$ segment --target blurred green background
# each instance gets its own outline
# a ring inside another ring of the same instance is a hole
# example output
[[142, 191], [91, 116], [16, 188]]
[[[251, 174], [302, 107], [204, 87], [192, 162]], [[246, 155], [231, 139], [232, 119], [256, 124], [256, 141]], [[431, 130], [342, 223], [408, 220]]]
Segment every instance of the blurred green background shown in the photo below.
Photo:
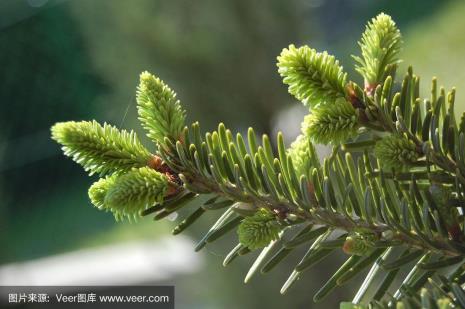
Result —
[[[324, 0], [252, 1], [241, 0], [169, 1], [147, 0], [1, 0], [0, 5], [0, 101], [2, 106], [0, 114], [0, 264], [20, 262], [80, 249], [142, 239], [155, 239], [169, 234], [173, 222], [153, 222], [148, 218], [135, 224], [115, 223], [111, 215], [97, 211], [88, 201], [87, 188], [93, 181], [75, 163], [61, 155], [59, 147], [49, 139], [49, 127], [58, 121], [94, 119], [143, 133], [137, 121], [135, 102], [135, 89], [140, 71], [148, 70], [158, 75], [175, 89], [188, 112], [188, 121], [200, 121], [204, 130], [213, 129], [220, 120], [234, 130], [243, 132], [251, 125], [260, 133], [274, 133], [280, 129], [287, 130], [288, 144], [294, 138], [304, 111], [288, 94], [276, 71], [276, 56], [291, 43], [308, 44], [319, 50], [327, 50], [338, 57], [354, 80], [361, 81], [353, 70], [353, 62], [349, 55], [358, 52], [356, 44], [367, 20], [380, 12], [388, 13], [396, 20], [404, 36], [405, 45], [401, 75], [410, 63], [422, 78], [424, 94], [427, 98], [431, 76], [437, 76], [441, 85], [458, 88], [457, 112], [465, 111], [462, 92], [465, 88], [465, 1]], [[350, 300], [356, 284], [343, 288], [321, 305], [312, 305], [311, 296], [342, 260], [342, 256], [332, 256], [322, 267], [312, 270], [285, 296], [278, 295], [280, 287], [300, 257], [295, 254], [271, 274], [257, 278], [247, 285], [241, 283], [253, 257], [243, 258], [226, 269], [220, 263], [235, 241], [232, 236], [207, 249], [204, 266], [193, 274], [171, 278], [168, 283], [175, 284], [179, 308], [336, 308], [340, 299]], [[200, 221], [188, 232], [192, 239], [198, 239], [214, 219], [213, 215]]]

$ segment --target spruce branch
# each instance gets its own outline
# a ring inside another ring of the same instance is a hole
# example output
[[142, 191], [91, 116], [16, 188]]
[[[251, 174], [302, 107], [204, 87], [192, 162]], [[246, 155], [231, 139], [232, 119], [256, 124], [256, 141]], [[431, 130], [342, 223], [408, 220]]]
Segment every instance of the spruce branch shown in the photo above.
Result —
[[[227, 136], [232, 136], [220, 123], [218, 132], [206, 133], [208, 160], [195, 159], [198, 155], [197, 150], [205, 144], [200, 136], [192, 145], [177, 143], [177, 155], [173, 157], [167, 153], [162, 155], [171, 168], [180, 174], [186, 189], [199, 193], [213, 193], [226, 199], [237, 201], [267, 209], [276, 214], [289, 224], [304, 222], [319, 224], [354, 233], [361, 231], [375, 235], [387, 235], [379, 239], [383, 245], [398, 243], [407, 244], [412, 247], [439, 253], [449, 256], [461, 255], [463, 251], [458, 247], [451, 247], [447, 240], [443, 239], [428, 240], [415, 234], [420, 231], [398, 230], [400, 226], [395, 224], [394, 220], [398, 220], [400, 210], [395, 209], [393, 205], [400, 203], [399, 198], [393, 190], [394, 182], [381, 174], [377, 175], [373, 190], [383, 193], [382, 202], [390, 209], [373, 209], [378, 204], [363, 199], [360, 192], [360, 203], [357, 197], [360, 187], [356, 187], [356, 191], [351, 193], [350, 202], [345, 203], [347, 208], [335, 211], [332, 205], [338, 203], [334, 190], [339, 187], [340, 196], [347, 196], [347, 192], [356, 185], [360, 186], [360, 178], [356, 175], [363, 175], [373, 170], [369, 158], [366, 165], [359, 166], [360, 172], [355, 166], [353, 160], [349, 155], [346, 165], [341, 164], [341, 160], [328, 161], [323, 170], [323, 178], [319, 176], [321, 171], [313, 170], [313, 183], [302, 176], [300, 184], [284, 177], [284, 166], [279, 159], [274, 157], [272, 152], [268, 155], [262, 150], [267, 147], [257, 146], [256, 141], [252, 142], [257, 148], [256, 163], [252, 163], [250, 174], [240, 169], [240, 158], [236, 158], [236, 165], [227, 159], [229, 153], [221, 145], [227, 145]], [[247, 175], [258, 175], [256, 186], [252, 186], [252, 181], [246, 183]], [[350, 176], [352, 183], [345, 181], [341, 184], [337, 184], [341, 174]], [[375, 224], [373, 216], [381, 211], [383, 219]], [[193, 140], [186, 127], [185, 140]], [[191, 132], [198, 132], [198, 124], [194, 124]], [[244, 160], [251, 155], [248, 153], [244, 155]], [[361, 217], [352, 217], [351, 212]], [[208, 172], [206, 166], [211, 163]], [[269, 162], [275, 163], [273, 168]], [[291, 174], [296, 174], [294, 169]], [[227, 149], [237, 148], [233, 146]]]
[[[318, 53], [306, 46], [298, 48], [292, 45], [278, 56], [278, 69], [291, 93], [310, 107], [310, 114], [306, 116], [302, 125], [302, 133], [287, 150], [282, 134], [278, 134], [276, 155], [268, 136], [264, 135], [260, 144], [251, 128], [246, 139], [240, 134], [235, 135], [221, 123], [216, 131], [202, 135], [198, 122], [183, 128], [185, 113], [169, 87], [152, 75], [143, 72], [138, 90], [139, 115], [148, 133], [160, 146], [154, 156], [137, 148], [140, 144], [132, 141], [120, 153], [140, 154], [140, 164], [117, 164], [106, 157], [107, 152], [102, 150], [120, 144], [107, 137], [84, 132], [73, 123], [66, 125], [58, 124], [52, 129], [53, 137], [63, 144], [65, 152], [88, 169], [92, 168], [103, 174], [115, 173], [93, 184], [88, 194], [96, 207], [113, 212], [117, 218], [152, 214], [159, 220], [177, 211], [204, 194], [212, 195], [180, 222], [172, 233], [179, 234], [210, 210], [224, 209], [223, 213], [196, 246], [196, 252], [236, 229], [240, 241], [226, 257], [223, 265], [229, 265], [237, 258], [259, 248], [264, 248], [245, 277], [247, 282], [260, 268], [262, 273], [268, 272], [299, 246], [308, 246], [307, 250], [280, 290], [284, 294], [309, 269], [337, 250], [343, 250], [349, 257], [314, 296], [314, 301], [320, 301], [336, 288], [371, 267], [353, 302], [341, 304], [345, 308], [385, 308], [429, 305], [432, 309], [439, 305], [465, 307], [464, 283], [465, 229], [463, 211], [465, 203], [465, 144], [464, 119], [457, 124], [454, 111], [455, 89], [447, 93], [433, 80], [430, 99], [424, 100], [420, 97], [419, 77], [409, 68], [397, 91], [393, 72], [398, 62], [397, 55], [400, 48], [400, 34], [389, 16], [381, 14], [369, 23], [361, 41], [362, 53], [357, 69], [365, 78], [365, 90], [347, 79], [337, 61], [326, 53]], [[320, 164], [312, 142], [333, 144], [333, 153]], [[91, 150], [76, 142], [83, 137], [91, 140]], [[64, 134], [66, 128], [78, 134]], [[396, 283], [402, 275], [401, 285]]]
[[65, 155], [70, 157], [76, 162], [82, 165], [91, 175], [95, 173], [102, 175], [117, 172], [122, 172], [127, 171], [135, 167], [141, 167], [146, 166], [151, 156], [148, 150], [142, 145], [134, 132], [121, 131], [114, 127], [106, 123], [102, 126], [95, 121], [86, 121], [78, 122], [70, 121], [55, 124], [52, 128], [52, 138], [61, 145]]
[[334, 57], [325, 52], [319, 53], [307, 46], [297, 48], [291, 44], [287, 49], [283, 49], [278, 59], [277, 65], [279, 74], [283, 77], [283, 82], [289, 86], [289, 93], [293, 95], [307, 106], [312, 108], [321, 104], [332, 103], [338, 98], [347, 96], [345, 88], [347, 81], [347, 75]]
[[140, 76], [140, 82], [137, 91], [137, 98], [139, 118], [143, 126], [147, 131], [147, 136], [158, 143], [163, 145], [165, 137], [169, 138], [172, 141], [176, 141], [180, 138], [182, 130], [184, 126], [185, 116], [185, 112], [182, 108], [179, 101], [176, 97], [176, 93], [161, 80], [148, 72], [143, 72]]

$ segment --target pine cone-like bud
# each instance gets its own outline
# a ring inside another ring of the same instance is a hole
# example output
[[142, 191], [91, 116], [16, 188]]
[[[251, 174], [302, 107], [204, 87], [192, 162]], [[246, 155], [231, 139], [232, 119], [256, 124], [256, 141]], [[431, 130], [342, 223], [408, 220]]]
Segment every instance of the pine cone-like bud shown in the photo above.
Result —
[[351, 255], [356, 255], [363, 256], [365, 255], [372, 250], [372, 247], [364, 236], [358, 235], [351, 235], [346, 238], [346, 239], [342, 248], [345, 253]]
[[402, 43], [401, 34], [392, 18], [388, 15], [381, 13], [368, 24], [359, 44], [361, 48], [362, 57], [354, 57], [358, 63], [356, 70], [365, 78], [365, 86], [368, 93], [371, 93], [378, 84], [384, 81], [381, 79], [386, 77], [387, 70], [399, 62], [398, 55], [401, 49]]
[[161, 80], [148, 72], [143, 72], [140, 76], [140, 83], [137, 92], [138, 114], [143, 126], [148, 132], [148, 137], [161, 144], [165, 143], [163, 138], [167, 137], [175, 141], [179, 139], [184, 126], [185, 116], [185, 112], [182, 108], [180, 102], [176, 97], [176, 93]]
[[115, 215], [116, 219], [121, 219], [125, 217], [132, 218], [137, 218], [140, 212], [156, 203], [162, 202], [167, 194], [169, 194], [171, 184], [167, 176], [148, 167], [142, 167], [144, 168], [134, 169], [125, 174], [111, 176], [100, 180], [93, 184], [89, 190], [89, 196], [93, 204], [99, 209], [110, 211]]
[[416, 162], [420, 156], [420, 154], [414, 142], [409, 139], [405, 136], [395, 134], [391, 134], [377, 142], [375, 146], [375, 154], [380, 161], [383, 166], [390, 168], [401, 168], [412, 164]]
[[105, 198], [107, 194], [110, 187], [114, 184], [115, 180], [117, 177], [117, 175], [112, 175], [105, 178], [102, 178], [97, 181], [89, 188], [88, 193], [90, 199], [93, 205], [100, 209], [104, 209], [105, 207]]
[[307, 106], [314, 107], [321, 103], [332, 103], [338, 98], [345, 97], [345, 87], [347, 78], [347, 74], [343, 72], [342, 67], [334, 57], [325, 52], [319, 53], [307, 46], [297, 48], [291, 44], [287, 49], [283, 49], [282, 53], [278, 57], [278, 72], [283, 78], [283, 82], [289, 86], [288, 91]]
[[61, 145], [65, 155], [69, 156], [76, 162], [82, 165], [84, 169], [92, 174], [97, 173], [101, 175], [117, 172], [123, 172], [128, 171], [135, 167], [145, 167], [152, 154], [142, 145], [137, 137], [136, 133], [118, 129], [105, 123], [103, 126], [95, 121], [80, 121], [82, 122], [68, 121], [55, 124], [52, 128], [52, 138]]
[[305, 175], [310, 179], [310, 173], [313, 168], [319, 168], [320, 164], [315, 148], [310, 139], [308, 135], [300, 134], [296, 139], [291, 145], [288, 151], [288, 153], [292, 160], [293, 164], [298, 176]]
[[326, 144], [330, 143], [337, 144], [345, 141], [356, 134], [359, 126], [357, 114], [353, 106], [344, 99], [340, 99], [332, 104], [321, 106], [311, 111], [313, 112], [305, 117], [302, 130], [316, 143]]
[[278, 235], [282, 228], [276, 220], [274, 215], [265, 209], [261, 209], [255, 214], [253, 216], [247, 217], [242, 221], [238, 228], [238, 232], [239, 238], [240, 243], [251, 250], [261, 248], [266, 246], [272, 241], [278, 239]]

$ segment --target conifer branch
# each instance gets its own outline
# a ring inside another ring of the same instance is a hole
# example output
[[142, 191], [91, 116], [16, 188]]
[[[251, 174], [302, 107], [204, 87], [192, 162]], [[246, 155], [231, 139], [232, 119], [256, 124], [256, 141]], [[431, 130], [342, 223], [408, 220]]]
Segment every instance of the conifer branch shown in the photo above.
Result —
[[[433, 80], [430, 100], [420, 98], [419, 78], [410, 67], [396, 92], [394, 75], [401, 43], [400, 33], [389, 16], [381, 14], [369, 23], [360, 43], [362, 54], [356, 69], [365, 77], [365, 89], [348, 80], [335, 58], [307, 47], [288, 46], [278, 58], [278, 70], [291, 94], [311, 108], [302, 125], [302, 133], [287, 150], [282, 134], [278, 134], [276, 154], [267, 135], [258, 143], [253, 129], [249, 129], [248, 138], [233, 134], [221, 123], [216, 131], [202, 135], [198, 122], [184, 128], [185, 114], [173, 91], [159, 79], [143, 72], [138, 90], [139, 117], [149, 136], [160, 146], [154, 156], [140, 145], [133, 133], [120, 132], [108, 125], [100, 126], [96, 122], [61, 123], [52, 127], [52, 137], [63, 145], [64, 152], [92, 173], [111, 174], [92, 185], [88, 194], [96, 207], [113, 212], [117, 218], [154, 214], [157, 221], [182, 208], [202, 194], [211, 194], [211, 198], [192, 211], [172, 232], [177, 235], [211, 210], [225, 209], [223, 213], [196, 246], [196, 252], [234, 230], [238, 232], [239, 242], [227, 256], [223, 264], [228, 265], [237, 258], [259, 248], [264, 248], [246, 276], [246, 282], [261, 268], [262, 273], [269, 272], [298, 246], [308, 246], [307, 250], [281, 289], [285, 294], [306, 270], [340, 248], [349, 257], [313, 297], [319, 302], [338, 286], [345, 284], [366, 269], [371, 268], [353, 302], [340, 304], [342, 308], [391, 308], [395, 306], [465, 306], [464, 284], [465, 228], [463, 209], [465, 202], [465, 120], [456, 121], [454, 109], [455, 89], [447, 93], [442, 89], [438, 92], [437, 81]], [[333, 153], [320, 164], [313, 143], [333, 144]], [[403, 275], [402, 284], [395, 286], [396, 279]], [[377, 280], [381, 285], [369, 290]], [[296, 234], [290, 226], [300, 228]]]

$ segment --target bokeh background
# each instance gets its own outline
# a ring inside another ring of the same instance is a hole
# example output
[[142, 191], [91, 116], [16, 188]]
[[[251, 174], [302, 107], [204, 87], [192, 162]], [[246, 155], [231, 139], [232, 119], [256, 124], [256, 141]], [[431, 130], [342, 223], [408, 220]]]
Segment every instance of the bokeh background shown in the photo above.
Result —
[[[235, 243], [234, 234], [196, 254], [192, 253], [195, 242], [215, 219], [216, 214], [203, 218], [181, 239], [168, 235], [175, 223], [169, 220], [154, 223], [149, 217], [137, 223], [116, 223], [111, 216], [92, 207], [87, 197], [87, 188], [93, 182], [80, 167], [62, 155], [59, 148], [49, 137], [49, 127], [58, 121], [94, 119], [138, 131], [148, 147], [153, 147], [144, 135], [137, 121], [135, 102], [135, 89], [140, 71], [148, 70], [158, 75], [174, 88], [188, 112], [188, 122], [199, 120], [205, 130], [213, 129], [220, 120], [233, 130], [243, 132], [251, 125], [260, 133], [275, 135], [278, 130], [284, 131], [288, 144], [295, 138], [305, 111], [287, 92], [276, 71], [276, 56], [291, 43], [308, 44], [319, 50], [327, 50], [338, 57], [353, 79], [361, 81], [354, 71], [350, 54], [358, 54], [357, 42], [367, 20], [382, 11], [392, 15], [403, 33], [405, 44], [401, 73], [410, 63], [422, 78], [424, 95], [427, 96], [431, 77], [436, 75], [441, 85], [458, 88], [457, 112], [464, 112], [465, 70], [465, 1], [426, 0], [406, 1], [378, 0], [271, 0], [267, 1], [229, 0], [169, 0], [1, 0], [0, 5], [0, 274], [0, 282], [7, 285], [13, 279], [23, 283], [58, 282], [58, 272], [72, 283], [77, 274], [68, 274], [69, 268], [82, 267], [80, 280], [98, 282], [98, 268], [105, 270], [102, 282], [127, 283], [175, 284], [177, 308], [337, 308], [339, 300], [350, 300], [357, 285], [351, 284], [338, 290], [335, 295], [319, 305], [312, 304], [311, 296], [344, 258], [334, 254], [320, 267], [309, 271], [286, 296], [280, 296], [279, 289], [301, 256], [294, 254], [270, 274], [256, 278], [246, 285], [241, 282], [254, 256], [244, 257], [225, 269], [221, 265], [223, 258]], [[104, 268], [105, 261], [112, 261], [117, 257], [121, 258], [126, 274]], [[81, 259], [80, 253], [85, 252], [89, 259]], [[53, 267], [63, 265], [60, 272]]]

